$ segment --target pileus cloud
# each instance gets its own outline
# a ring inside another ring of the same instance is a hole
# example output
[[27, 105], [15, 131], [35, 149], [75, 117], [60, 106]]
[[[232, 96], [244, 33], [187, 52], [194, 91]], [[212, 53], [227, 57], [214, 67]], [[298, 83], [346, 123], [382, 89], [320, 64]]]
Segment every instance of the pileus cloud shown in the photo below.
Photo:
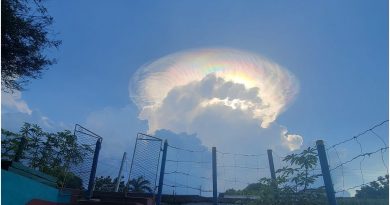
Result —
[[277, 64], [255, 54], [231, 49], [207, 49], [190, 51], [173, 54], [162, 58], [140, 68], [130, 81], [130, 97], [140, 110], [139, 118], [148, 121], [150, 134], [161, 129], [166, 129], [176, 132], [197, 133], [203, 144], [209, 146], [221, 142], [237, 144], [233, 141], [242, 139], [241, 133], [246, 133], [251, 136], [252, 140], [259, 140], [271, 146], [283, 145], [290, 150], [298, 149], [301, 145], [303, 140], [301, 136], [287, 134], [286, 129], [281, 126], [271, 126], [294, 98], [298, 91], [298, 83], [295, 77], [288, 71]]

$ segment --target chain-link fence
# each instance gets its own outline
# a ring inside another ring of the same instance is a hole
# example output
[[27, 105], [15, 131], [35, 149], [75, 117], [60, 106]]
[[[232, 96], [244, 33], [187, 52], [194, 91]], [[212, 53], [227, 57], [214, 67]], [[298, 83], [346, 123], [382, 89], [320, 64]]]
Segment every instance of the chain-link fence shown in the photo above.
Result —
[[127, 184], [129, 191], [134, 192], [142, 192], [155, 193], [157, 189], [156, 182], [160, 157], [162, 142], [162, 140], [153, 136], [148, 135], [140, 133], [137, 134], [137, 136], [133, 156], [129, 175], [129, 179]]
[[[32, 169], [56, 178], [55, 179], [54, 185], [62, 190], [66, 190], [70, 189], [83, 191], [88, 189], [94, 156], [96, 152], [96, 145], [101, 144], [102, 138], [94, 133], [78, 125], [75, 126], [74, 134], [69, 130], [53, 133], [45, 132], [39, 126], [27, 123], [26, 122], [18, 133], [11, 132], [3, 129], [1, 134], [2, 154], [2, 161], [10, 161], [20, 163], [27, 168]], [[67, 191], [64, 193], [70, 193]]]
[[[93, 170], [93, 163], [95, 154], [98, 154], [98, 152], [96, 153], [97, 146], [100, 146], [102, 139], [100, 136], [85, 128], [77, 124], [76, 123], [74, 130], [74, 135], [76, 140], [74, 146], [78, 148], [71, 151], [73, 163], [71, 163], [67, 171], [66, 177], [64, 180], [64, 184], [63, 188], [71, 188], [72, 183], [75, 183], [75, 179], [81, 181], [81, 190], [87, 190], [90, 183], [91, 173], [94, 169], [96, 172], [96, 166]], [[95, 177], [94, 175], [92, 181]]]

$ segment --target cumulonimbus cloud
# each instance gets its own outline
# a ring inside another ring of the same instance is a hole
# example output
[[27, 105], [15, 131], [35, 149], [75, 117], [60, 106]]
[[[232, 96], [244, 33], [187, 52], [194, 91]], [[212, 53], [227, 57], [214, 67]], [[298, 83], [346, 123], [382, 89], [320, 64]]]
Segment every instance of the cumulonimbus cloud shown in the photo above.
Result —
[[[298, 92], [298, 81], [291, 73], [277, 64], [253, 53], [229, 49], [205, 49], [181, 52], [164, 57], [142, 67], [137, 71], [130, 81], [130, 97], [140, 110], [140, 119], [147, 120], [149, 125], [149, 133], [161, 129], [167, 129], [177, 132], [198, 133], [208, 135], [205, 127], [199, 128], [199, 121], [208, 111], [220, 116], [225, 116], [233, 119], [226, 119], [218, 117], [214, 119], [209, 118], [203, 120], [211, 120], [228, 121], [241, 127], [244, 121], [257, 122], [259, 130], [268, 128], [286, 108]], [[283, 144], [291, 150], [299, 148], [303, 138], [297, 134], [293, 136], [282, 137]], [[279, 128], [281, 135], [284, 129]], [[238, 120], [239, 116], [244, 119]], [[232, 112], [237, 113], [231, 116]]]

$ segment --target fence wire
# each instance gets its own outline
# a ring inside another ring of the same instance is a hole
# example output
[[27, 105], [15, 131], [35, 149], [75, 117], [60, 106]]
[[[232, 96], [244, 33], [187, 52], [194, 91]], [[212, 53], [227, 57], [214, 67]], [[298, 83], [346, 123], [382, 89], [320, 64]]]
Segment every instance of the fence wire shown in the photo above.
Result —
[[19, 133], [13, 133], [8, 131], [2, 130], [2, 160], [9, 160], [21, 163], [25, 166], [57, 178], [56, 185], [62, 189], [86, 190], [88, 188], [89, 178], [92, 166], [92, 162], [95, 150], [96, 142], [102, 138], [79, 125], [75, 126], [74, 134], [70, 130], [54, 133], [44, 132], [39, 126], [25, 123]]
[[163, 192], [166, 194], [172, 194], [174, 195], [179, 194], [194, 195], [207, 196], [211, 196], [212, 191], [211, 160], [211, 153], [206, 149], [189, 149], [171, 145], [168, 145], [168, 157], [166, 161], [166, 166]]
[[[69, 150], [74, 156], [81, 155], [82, 159], [78, 163], [74, 163], [70, 165], [67, 173], [65, 177], [65, 182], [63, 188], [69, 188], [67, 184], [74, 180], [74, 176], [80, 178], [82, 182], [82, 187], [84, 190], [88, 189], [88, 185], [90, 181], [90, 176], [92, 169], [93, 160], [95, 152], [97, 142], [101, 143], [102, 137], [89, 130], [85, 128], [80, 125], [76, 124], [74, 130], [74, 135], [76, 139], [76, 146], [79, 148], [76, 150]], [[73, 159], [76, 157], [72, 157]]]
[[133, 184], [143, 181], [145, 181], [150, 190], [148, 189], [143, 190], [144, 191], [154, 193], [157, 191], [156, 181], [158, 173], [160, 156], [161, 152], [162, 140], [156, 137], [140, 133], [138, 133], [137, 136], [130, 170], [128, 183], [129, 191], [137, 192], [142, 190], [136, 190], [138, 188]]
[[388, 175], [388, 142], [386, 142], [388, 138], [388, 120], [385, 120], [351, 137], [331, 145], [326, 146], [329, 164], [336, 196], [346, 197], [355, 195], [356, 191], [360, 190], [371, 183], [377, 181], [377, 178], [383, 176]]
[[[217, 150], [217, 161], [218, 183], [219, 191], [224, 192], [230, 189], [241, 190], [251, 184], [259, 182], [260, 179], [264, 177], [270, 177], [270, 172], [266, 150], [264, 150], [265, 154], [259, 154], [237, 153], [221, 151]], [[244, 194], [242, 191], [240, 194]]]

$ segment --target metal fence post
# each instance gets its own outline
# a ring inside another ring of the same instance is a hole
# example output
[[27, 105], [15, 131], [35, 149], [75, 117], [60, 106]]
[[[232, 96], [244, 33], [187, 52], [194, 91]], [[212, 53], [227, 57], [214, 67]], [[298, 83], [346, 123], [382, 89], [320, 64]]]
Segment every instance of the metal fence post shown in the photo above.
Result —
[[212, 147], [212, 169], [213, 187], [213, 205], [217, 205], [218, 203], [217, 183], [217, 162], [216, 151], [216, 147]]
[[91, 169], [90, 177], [89, 179], [88, 188], [86, 196], [87, 200], [88, 199], [92, 198], [94, 185], [95, 183], [95, 178], [97, 166], [99, 154], [101, 147], [102, 140], [101, 138], [97, 140], [96, 144], [95, 149], [92, 166]]
[[269, 149], [267, 150], [269, 165], [271, 175], [271, 179], [274, 180], [276, 180], [276, 176], [274, 166], [272, 151], [273, 150]]
[[161, 198], [163, 186], [164, 178], [165, 168], [167, 152], [168, 143], [167, 140], [164, 141], [163, 152], [161, 166], [160, 171], [159, 184], [158, 188], [158, 192], [156, 201], [156, 205], [160, 205], [161, 203]]
[[277, 189], [276, 177], [274, 165], [272, 151], [271, 149], [268, 149], [267, 152], [269, 164], [270, 172], [272, 181], [272, 185], [274, 189]]
[[120, 181], [122, 174], [123, 166], [126, 159], [126, 154], [128, 153], [124, 152], [121, 164], [118, 175], [116, 184], [115, 188], [115, 192], [118, 192], [120, 183], [121, 179]]
[[317, 140], [316, 143], [319, 159], [321, 167], [322, 174], [325, 186], [328, 202], [331, 205], [337, 205], [337, 202], [335, 196], [334, 188], [332, 182], [328, 164], [327, 157], [323, 140]]

